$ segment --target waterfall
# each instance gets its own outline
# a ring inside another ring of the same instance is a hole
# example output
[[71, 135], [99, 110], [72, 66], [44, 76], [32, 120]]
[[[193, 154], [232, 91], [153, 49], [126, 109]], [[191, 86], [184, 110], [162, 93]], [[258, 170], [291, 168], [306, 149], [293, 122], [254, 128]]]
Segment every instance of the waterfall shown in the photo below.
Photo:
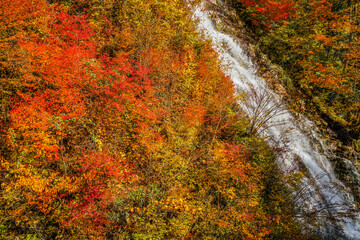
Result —
[[[335, 239], [339, 237], [343, 239], [360, 239], [360, 228], [359, 219], [351, 217], [346, 213], [353, 212], [354, 205], [351, 194], [347, 191], [345, 187], [336, 177], [332, 166], [326, 156], [315, 149], [310, 138], [319, 140], [315, 131], [311, 131], [311, 136], [305, 134], [298, 119], [283, 105], [281, 99], [268, 86], [264, 79], [257, 76], [255, 67], [240, 45], [230, 36], [217, 30], [206, 11], [199, 7], [195, 10], [194, 17], [199, 20], [198, 29], [203, 32], [206, 38], [212, 41], [214, 49], [219, 53], [219, 57], [227, 74], [242, 93], [247, 96], [245, 101], [239, 101], [240, 106], [252, 121], [251, 128], [268, 141], [269, 145], [277, 149], [282, 149], [277, 158], [278, 167], [285, 173], [293, 173], [299, 171], [300, 167], [305, 167], [307, 172], [301, 184], [300, 190], [294, 193], [295, 201], [301, 216], [309, 215], [313, 216], [314, 220], [323, 225], [316, 230], [321, 232], [325, 239]], [[301, 115], [300, 120], [313, 129], [317, 128], [312, 122]], [[328, 222], [325, 217], [331, 217], [335, 219], [335, 223]], [[300, 217], [298, 221], [305, 221], [304, 217]]]

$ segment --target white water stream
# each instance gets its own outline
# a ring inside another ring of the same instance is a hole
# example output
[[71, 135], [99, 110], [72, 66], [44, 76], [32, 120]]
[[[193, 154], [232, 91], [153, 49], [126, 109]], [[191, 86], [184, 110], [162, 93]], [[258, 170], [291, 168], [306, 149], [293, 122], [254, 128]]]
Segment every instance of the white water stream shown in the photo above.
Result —
[[[352, 197], [345, 189], [342, 183], [336, 179], [332, 165], [326, 157], [315, 149], [309, 137], [304, 132], [291, 113], [282, 105], [280, 97], [270, 90], [265, 81], [256, 75], [256, 69], [241, 47], [232, 37], [217, 30], [208, 15], [207, 11], [197, 8], [194, 15], [199, 21], [198, 27], [213, 44], [214, 49], [219, 53], [226, 72], [240, 91], [248, 96], [246, 101], [239, 101], [240, 106], [254, 122], [253, 127], [273, 148], [282, 149], [277, 158], [278, 164], [284, 173], [294, 173], [304, 166], [308, 173], [298, 191], [294, 193], [295, 202], [299, 211], [299, 220], [305, 222], [310, 215], [317, 222], [324, 225], [318, 229], [323, 234], [325, 239], [356, 239], [360, 239], [360, 230], [359, 219], [355, 219], [346, 215], [353, 209]], [[315, 125], [304, 117], [301, 117], [305, 124], [314, 129]], [[336, 223], [331, 223], [326, 219], [330, 216], [336, 219]], [[314, 130], [311, 138], [319, 140]]]

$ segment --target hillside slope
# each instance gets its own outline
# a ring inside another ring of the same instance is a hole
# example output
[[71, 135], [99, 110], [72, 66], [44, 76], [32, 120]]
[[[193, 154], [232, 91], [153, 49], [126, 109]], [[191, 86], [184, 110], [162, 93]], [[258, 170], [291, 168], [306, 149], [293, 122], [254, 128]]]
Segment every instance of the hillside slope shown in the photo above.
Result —
[[282, 176], [275, 166], [273, 153], [266, 144], [248, 131], [248, 123], [241, 115], [232, 83], [223, 73], [213, 48], [197, 32], [191, 16], [191, 9], [185, 1], [153, 0], [101, 1], [79, 0], [0, 0], [0, 83], [1, 99], [0, 238], [5, 239], [286, 239], [294, 235], [301, 237], [301, 228], [296, 222], [290, 193], [285, 186], [284, 181], [289, 185], [296, 182], [296, 176]]

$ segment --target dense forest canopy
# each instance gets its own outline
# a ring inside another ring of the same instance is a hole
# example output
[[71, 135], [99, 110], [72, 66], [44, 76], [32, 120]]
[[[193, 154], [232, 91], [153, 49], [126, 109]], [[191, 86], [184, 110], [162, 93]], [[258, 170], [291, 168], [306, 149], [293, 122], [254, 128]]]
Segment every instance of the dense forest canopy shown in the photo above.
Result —
[[[302, 175], [283, 176], [275, 165], [273, 151], [249, 129], [249, 119], [243, 117], [232, 82], [226, 77], [210, 42], [198, 33], [192, 15], [192, 7], [200, 1], [158, 0], [0, 0], [0, 153], [0, 239], [272, 239], [289, 239], [289, 235], [302, 239], [316, 239], [306, 233], [305, 224], [299, 225], [290, 188], [296, 188]], [[344, 141], [357, 143], [359, 131], [359, 29], [358, 4], [353, 1], [305, 0], [256, 1], [252, 0], [232, 0], [231, 3], [253, 31], [263, 49], [273, 61], [285, 67], [293, 80], [290, 90], [300, 89], [302, 95], [342, 133]], [[311, 223], [311, 216], [300, 216]]]
[[247, 132], [247, 121], [240, 115], [231, 81], [222, 73], [217, 57], [210, 44], [197, 33], [192, 19], [190, 6], [185, 1], [161, 0], [92, 1], [84, 0], [0, 0], [0, 80], [1, 102], [0, 235], [3, 239], [246, 239], [281, 237], [299, 233], [300, 228], [295, 222], [289, 193], [284, 186], [273, 161], [273, 155], [265, 143]]

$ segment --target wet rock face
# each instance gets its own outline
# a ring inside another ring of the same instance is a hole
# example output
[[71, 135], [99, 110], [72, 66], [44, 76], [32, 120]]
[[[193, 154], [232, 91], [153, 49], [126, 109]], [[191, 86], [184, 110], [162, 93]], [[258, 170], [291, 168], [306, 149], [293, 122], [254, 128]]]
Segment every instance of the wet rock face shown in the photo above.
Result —
[[337, 166], [342, 175], [345, 175], [349, 180], [355, 184], [359, 184], [360, 182], [360, 174], [355, 171], [355, 167], [353, 163], [349, 160], [344, 158], [335, 157], [334, 160], [335, 161]]
[[357, 171], [355, 166], [353, 162], [345, 158], [337, 157], [338, 156], [333, 156], [332, 161], [335, 165], [336, 172], [340, 179], [345, 182], [348, 187], [352, 190], [355, 202], [359, 202], [360, 200], [360, 175]]

